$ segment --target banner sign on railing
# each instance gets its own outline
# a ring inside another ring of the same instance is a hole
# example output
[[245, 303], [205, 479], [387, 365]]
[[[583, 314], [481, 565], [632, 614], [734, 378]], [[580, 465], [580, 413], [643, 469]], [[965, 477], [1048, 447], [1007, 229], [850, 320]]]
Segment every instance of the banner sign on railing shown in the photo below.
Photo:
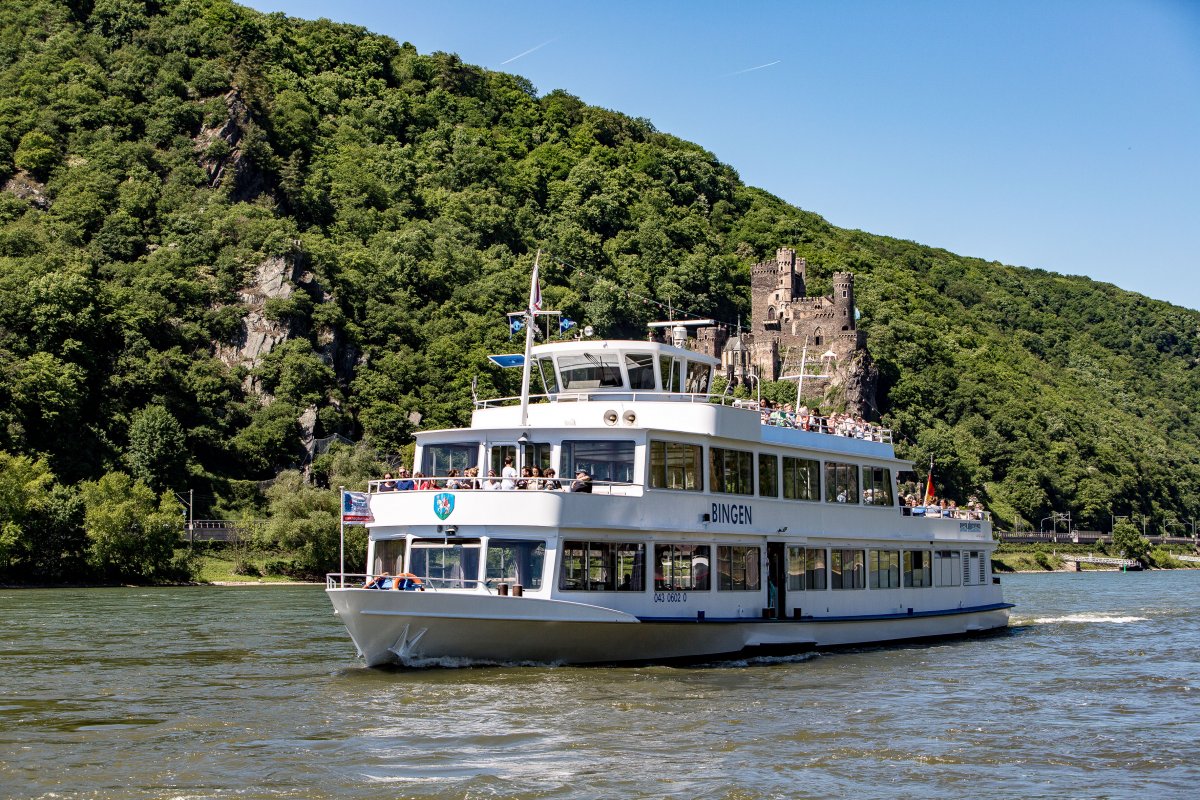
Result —
[[374, 521], [369, 505], [367, 492], [354, 492], [344, 491], [342, 495], [342, 522], [348, 524], [362, 524]]

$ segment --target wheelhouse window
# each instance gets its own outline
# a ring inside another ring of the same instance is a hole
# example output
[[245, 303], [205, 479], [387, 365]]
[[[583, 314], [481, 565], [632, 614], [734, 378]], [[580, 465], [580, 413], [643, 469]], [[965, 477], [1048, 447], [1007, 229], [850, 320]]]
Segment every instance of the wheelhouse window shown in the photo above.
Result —
[[566, 590], [601, 591], [645, 591], [645, 544], [638, 542], [592, 542], [567, 540], [562, 544], [559, 588]]
[[784, 456], [783, 464], [784, 498], [789, 499], [814, 501], [819, 500], [819, 486], [820, 462], [816, 460], [790, 457]]
[[927, 551], [905, 551], [903, 555], [903, 579], [905, 588], [915, 588], [928, 587], [932, 585], [932, 568], [931, 553]]
[[656, 488], [691, 491], [700, 491], [702, 487], [701, 477], [702, 461], [702, 446], [694, 444], [651, 440], [649, 445], [650, 455], [649, 482], [652, 488]]
[[634, 441], [618, 440], [601, 440], [587, 441], [562, 441], [559, 475], [566, 477], [572, 477], [580, 470], [586, 471], [594, 481], [628, 483], [633, 482], [635, 445]]
[[410, 558], [410, 572], [420, 577], [432, 579], [436, 588], [457, 587], [473, 587], [478, 581], [480, 561], [480, 540], [467, 540], [448, 542], [441, 540], [420, 540], [414, 541]]
[[542, 589], [545, 554], [545, 541], [491, 539], [488, 543], [485, 562], [485, 580], [490, 583], [515, 583], [531, 589]]
[[674, 392], [679, 392], [680, 360], [667, 356], [659, 356], [661, 381], [663, 391]]
[[707, 364], [689, 360], [687, 364], [687, 380], [685, 389], [687, 393], [707, 393], [709, 386], [711, 367]]
[[654, 359], [652, 354], [625, 354], [626, 369], [629, 377], [629, 388], [633, 390], [655, 390]]
[[857, 465], [835, 462], [825, 462], [826, 502], [848, 503], [857, 504], [859, 500], [858, 487], [858, 469]]
[[896, 550], [871, 550], [869, 554], [869, 585], [871, 589], [899, 588], [900, 584], [900, 552]]
[[753, 494], [753, 454], [748, 451], [711, 447], [709, 451], [710, 490], [715, 493]]
[[558, 384], [552, 357], [547, 356], [537, 357], [535, 362], [544, 390], [546, 394], [554, 394], [558, 392]]
[[892, 483], [890, 469], [881, 467], [863, 466], [863, 485], [862, 500], [865, 505], [888, 506], [893, 505], [892, 496]]
[[824, 590], [828, 587], [825, 548], [807, 548], [799, 546], [788, 546], [787, 551], [787, 590]]
[[654, 585], [656, 591], [682, 590], [687, 591], [706, 591], [710, 589], [710, 547], [706, 545], [684, 544], [655, 544], [655, 565], [656, 571]]
[[429, 444], [424, 446], [422, 452], [422, 471], [428, 476], [446, 476], [451, 469], [457, 469], [460, 473], [468, 468], [478, 466], [479, 445], [476, 441], [463, 443], [437, 444]]
[[831, 579], [831, 586], [833, 590], [848, 589], [862, 589], [866, 587], [865, 562], [865, 555], [863, 550], [853, 549], [832, 549], [830, 553]]
[[751, 546], [717, 546], [718, 570], [718, 590], [727, 591], [758, 591], [760, 587], [760, 548]]
[[779, 493], [778, 484], [779, 477], [778, 458], [775, 454], [762, 453], [758, 454], [758, 479], [759, 495], [765, 497], [777, 497]]
[[619, 356], [615, 353], [584, 353], [563, 355], [558, 357], [558, 365], [564, 391], [575, 391], [602, 388], [619, 388], [623, 387]]

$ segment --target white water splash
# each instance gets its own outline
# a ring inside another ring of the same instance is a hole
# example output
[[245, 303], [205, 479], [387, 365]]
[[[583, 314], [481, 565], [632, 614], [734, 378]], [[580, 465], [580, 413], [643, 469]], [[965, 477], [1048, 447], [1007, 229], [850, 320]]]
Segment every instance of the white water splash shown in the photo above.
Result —
[[1148, 617], [1110, 615], [1095, 613], [1086, 613], [1082, 614], [1072, 614], [1054, 617], [1039, 617], [1028, 619], [1018, 619], [1012, 621], [1014, 625], [1046, 624], [1125, 624], [1137, 622], [1148, 621]]

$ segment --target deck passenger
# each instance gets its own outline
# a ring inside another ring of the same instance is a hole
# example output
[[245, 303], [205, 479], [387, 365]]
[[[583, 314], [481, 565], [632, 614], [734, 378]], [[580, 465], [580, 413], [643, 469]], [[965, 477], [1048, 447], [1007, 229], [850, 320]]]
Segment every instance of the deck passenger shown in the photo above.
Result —
[[586, 471], [580, 470], [576, 472], [576, 478], [572, 483], [569, 490], [570, 492], [587, 493], [592, 493], [592, 484], [590, 475]]
[[544, 472], [544, 479], [542, 488], [546, 490], [558, 491], [562, 489], [562, 483], [556, 477], [556, 471], [552, 468], [547, 468]]
[[415, 485], [408, 470], [402, 467], [398, 471], [399, 478], [396, 482], [396, 491], [409, 491], [414, 489]]
[[383, 481], [379, 484], [379, 492], [391, 492], [396, 491], [397, 485], [391, 472], [385, 473]]
[[371, 578], [367, 582], [364, 587], [368, 589], [389, 589], [393, 588], [394, 582], [389, 572], [385, 572]]
[[501, 488], [501, 483], [494, 470], [489, 470], [487, 479], [484, 480], [482, 488], [489, 491], [498, 490]]
[[516, 480], [518, 474], [513, 464], [513, 458], [510, 456], [504, 458], [502, 471], [501, 474], [502, 478], [501, 485], [501, 490], [514, 490], [516, 487]]

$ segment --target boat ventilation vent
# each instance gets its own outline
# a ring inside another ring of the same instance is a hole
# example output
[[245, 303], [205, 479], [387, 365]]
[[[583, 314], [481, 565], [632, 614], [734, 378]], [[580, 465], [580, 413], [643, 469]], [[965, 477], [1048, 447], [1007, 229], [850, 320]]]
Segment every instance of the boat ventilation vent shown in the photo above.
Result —
[[612, 426], [616, 424], [619, 418], [617, 411], [613, 410], [609, 410], [604, 413], [603, 419], [606, 425]]
[[637, 417], [636, 413], [632, 410], [627, 410], [623, 415], [623, 419], [625, 424], [631, 426], [635, 424]]

